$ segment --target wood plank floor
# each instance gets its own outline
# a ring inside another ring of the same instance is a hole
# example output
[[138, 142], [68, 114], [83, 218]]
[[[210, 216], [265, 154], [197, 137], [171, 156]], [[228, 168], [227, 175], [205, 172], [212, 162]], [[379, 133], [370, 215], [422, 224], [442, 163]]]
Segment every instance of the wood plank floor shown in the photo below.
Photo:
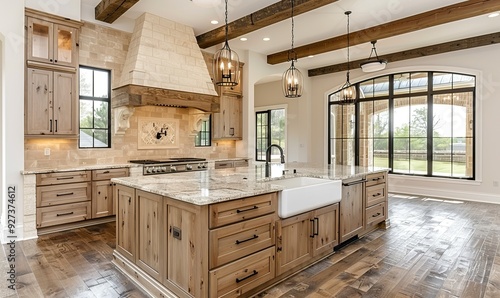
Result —
[[[389, 214], [392, 226], [386, 230], [378, 230], [350, 244], [328, 258], [260, 294], [259, 298], [290, 297], [456, 297], [472, 298], [479, 297], [500, 297], [500, 205], [457, 201], [398, 195], [389, 195]], [[18, 242], [16, 266], [17, 270], [17, 292], [2, 291], [0, 297], [147, 297], [110, 263], [115, 245], [115, 223], [101, 225], [41, 236], [37, 239]]]

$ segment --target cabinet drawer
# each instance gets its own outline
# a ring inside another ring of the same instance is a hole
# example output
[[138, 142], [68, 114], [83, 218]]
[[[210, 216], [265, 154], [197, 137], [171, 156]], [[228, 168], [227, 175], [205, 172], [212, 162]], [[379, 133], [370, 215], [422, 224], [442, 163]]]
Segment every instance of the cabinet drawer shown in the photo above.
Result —
[[91, 199], [91, 183], [89, 182], [83, 183], [78, 183], [59, 185], [45, 186], [37, 187], [37, 207], [41, 207], [57, 205], [71, 203], [81, 202], [86, 201]]
[[234, 163], [234, 167], [248, 167], [249, 163], [247, 159], [243, 160], [236, 160], [232, 163]]
[[210, 231], [210, 269], [220, 266], [258, 251], [264, 248], [274, 245], [275, 240], [274, 233], [274, 216], [273, 214], [234, 224]]
[[385, 202], [386, 198], [386, 184], [377, 184], [379, 185], [370, 186], [366, 187], [366, 207], [369, 207], [379, 203]]
[[386, 219], [386, 204], [384, 203], [380, 203], [372, 207], [366, 209], [366, 222], [367, 226], [369, 226], [380, 223], [381, 222]]
[[210, 214], [210, 221], [209, 228], [213, 228], [218, 227], [248, 219], [275, 212], [277, 203], [277, 192], [263, 195], [229, 201], [211, 205], [209, 206]]
[[70, 172], [59, 172], [55, 173], [37, 174], [37, 186], [46, 185], [50, 185], [67, 183], [86, 182], [91, 180], [91, 175], [90, 171], [74, 171]]
[[92, 180], [107, 180], [113, 178], [124, 177], [128, 177], [129, 175], [129, 169], [127, 168], [114, 168], [112, 169], [108, 169], [92, 170]]
[[275, 276], [275, 251], [274, 246], [239, 260], [219, 268], [210, 272], [210, 297], [234, 297], [245, 296], [244, 294], [250, 290], [274, 278]]
[[234, 166], [234, 165], [233, 161], [216, 161], [214, 165], [215, 170], [216, 169], [233, 168]]
[[91, 213], [91, 201], [85, 202], [47, 207], [37, 208], [37, 228], [45, 227], [62, 224], [85, 220], [90, 219]]
[[386, 182], [386, 172], [382, 172], [378, 173], [366, 174], [366, 186], [369, 186], [384, 183]]

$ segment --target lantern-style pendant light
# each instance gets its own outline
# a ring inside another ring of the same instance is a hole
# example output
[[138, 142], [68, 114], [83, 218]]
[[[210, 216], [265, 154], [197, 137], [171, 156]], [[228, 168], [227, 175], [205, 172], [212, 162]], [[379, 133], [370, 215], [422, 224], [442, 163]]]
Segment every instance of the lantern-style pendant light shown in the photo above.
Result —
[[214, 75], [215, 84], [221, 86], [235, 86], [239, 84], [240, 73], [239, 62], [239, 58], [236, 52], [232, 51], [229, 46], [228, 41], [228, 0], [225, 0], [225, 42], [222, 48], [215, 53], [214, 58], [213, 71]]
[[292, 60], [291, 61], [291, 66], [284, 73], [282, 77], [282, 86], [283, 92], [285, 97], [290, 98], [294, 98], [301, 97], [303, 89], [303, 77], [300, 71], [296, 68], [294, 64], [297, 60], [297, 56], [294, 50], [294, 0], [291, 0], [291, 15], [292, 13], [291, 19], [292, 23], [291, 28], [291, 49], [288, 53], [288, 61]]
[[351, 13], [351, 11], [346, 11], [345, 14], [347, 17], [347, 64], [346, 83], [342, 86], [340, 91], [341, 93], [341, 99], [339, 103], [344, 104], [354, 104], [356, 99], [356, 87], [350, 83], [349, 77], [350, 73], [349, 49], [350, 44], [349, 27], [349, 16]]

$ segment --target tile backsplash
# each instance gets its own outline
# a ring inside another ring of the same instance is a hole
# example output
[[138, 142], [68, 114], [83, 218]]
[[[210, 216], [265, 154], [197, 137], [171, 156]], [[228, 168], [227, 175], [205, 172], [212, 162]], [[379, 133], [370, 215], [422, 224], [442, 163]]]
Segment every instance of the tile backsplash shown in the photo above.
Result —
[[[133, 159], [152, 159], [176, 157], [200, 157], [210, 159], [234, 158], [236, 150], [235, 141], [212, 141], [212, 147], [194, 147], [194, 136], [191, 129], [189, 109], [151, 106], [135, 107], [135, 112], [130, 118], [130, 128], [122, 135], [111, 135], [112, 148], [92, 149], [78, 149], [78, 139], [42, 138], [25, 138], [25, 169], [30, 170], [41, 168], [54, 168], [68, 166], [125, 163]], [[179, 144], [177, 148], [167, 149], [138, 149], [138, 118], [152, 117], [175, 120], [179, 121]], [[44, 155], [47, 147], [50, 151], [50, 155]]]

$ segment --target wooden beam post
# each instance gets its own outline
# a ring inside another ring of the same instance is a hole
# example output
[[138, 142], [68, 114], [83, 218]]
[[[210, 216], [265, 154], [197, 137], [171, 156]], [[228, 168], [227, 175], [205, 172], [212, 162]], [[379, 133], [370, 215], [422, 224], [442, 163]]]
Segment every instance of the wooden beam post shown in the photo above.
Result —
[[135, 4], [140, 0], [102, 0], [95, 8], [95, 19], [101, 21], [106, 22], [111, 24], [122, 15]]

